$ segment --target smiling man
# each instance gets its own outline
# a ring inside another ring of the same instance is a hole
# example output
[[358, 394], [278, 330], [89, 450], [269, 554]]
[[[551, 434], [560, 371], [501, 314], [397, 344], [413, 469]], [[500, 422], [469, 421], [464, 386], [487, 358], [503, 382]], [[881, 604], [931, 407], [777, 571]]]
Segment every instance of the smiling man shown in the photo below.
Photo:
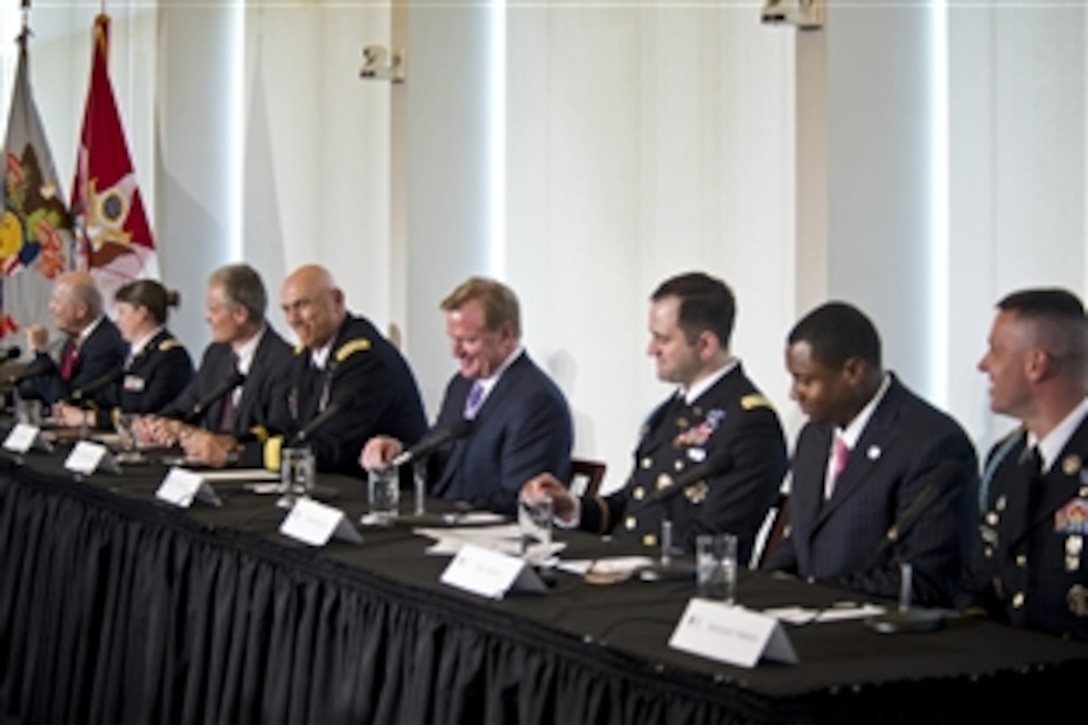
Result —
[[[634, 454], [635, 464], [624, 489], [605, 497], [574, 498], [548, 473], [536, 477], [524, 488], [527, 499], [551, 496], [555, 515], [561, 524], [657, 547], [663, 519], [670, 515], [679, 545], [690, 552], [698, 534], [731, 533], [738, 537], [738, 560], [748, 562], [756, 534], [775, 498], [787, 466], [786, 445], [777, 414], [746, 374], [729, 348], [736, 308], [733, 292], [722, 281], [701, 273], [686, 273], [665, 281], [652, 293], [648, 316], [649, 340], [646, 353], [654, 359], [658, 380], [677, 386], [672, 395], [648, 415]], [[654, 495], [666, 492], [676, 478], [700, 465], [708, 472], [665, 500]]]
[[[427, 463], [431, 495], [504, 512], [513, 512], [520, 487], [535, 474], [546, 470], [565, 482], [568, 476], [573, 430], [568, 404], [558, 387], [529, 357], [522, 346], [519, 305], [512, 290], [495, 280], [474, 277], [461, 284], [440, 305], [446, 316], [446, 332], [459, 369], [448, 384], [434, 431], [444, 430], [464, 419], [473, 420], [471, 433], [436, 450]], [[379, 436], [367, 442], [359, 461], [368, 470], [383, 465], [401, 453], [404, 443], [393, 436]]]
[[[900, 590], [901, 562], [911, 563], [916, 604], [949, 605], [959, 577], [972, 516], [969, 503], [977, 481], [977, 458], [968, 437], [955, 421], [910, 392], [893, 373], [882, 370], [880, 339], [872, 322], [857, 308], [841, 302], [830, 302], [812, 311], [796, 324], [788, 338], [785, 363], [793, 379], [791, 395], [809, 419], [798, 437], [791, 468], [790, 531], [766, 567], [879, 596], [896, 598]], [[894, 542], [888, 532], [895, 526]]]
[[1088, 641], [1088, 569], [1085, 546], [1088, 535], [1088, 374], [1088, 321], [1082, 301], [1065, 289], [1030, 289], [1009, 294], [998, 304], [989, 339], [989, 348], [978, 366], [989, 377], [991, 410], [1020, 419], [1021, 425], [990, 451], [979, 502], [984, 511], [974, 560], [959, 604], [973, 613], [983, 613], [1005, 622]]

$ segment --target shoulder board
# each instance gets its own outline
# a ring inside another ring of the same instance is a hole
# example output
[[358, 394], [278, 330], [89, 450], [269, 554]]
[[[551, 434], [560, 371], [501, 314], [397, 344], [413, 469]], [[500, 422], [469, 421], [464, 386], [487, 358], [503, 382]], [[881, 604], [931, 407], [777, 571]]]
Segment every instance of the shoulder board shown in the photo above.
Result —
[[347, 341], [335, 351], [334, 356], [337, 362], [342, 362], [356, 352], [369, 350], [371, 346], [370, 341], [366, 338], [355, 338], [357, 339]]
[[293, 351], [293, 355], [300, 356], [306, 349], [305, 345], [299, 344], [294, 347]]
[[773, 404], [761, 394], [749, 394], [740, 399], [740, 406], [745, 410], [751, 410], [763, 407], [773, 409]]
[[176, 339], [172, 338], [165, 339], [158, 346], [158, 350], [164, 352], [177, 348], [181, 348], [182, 344]]

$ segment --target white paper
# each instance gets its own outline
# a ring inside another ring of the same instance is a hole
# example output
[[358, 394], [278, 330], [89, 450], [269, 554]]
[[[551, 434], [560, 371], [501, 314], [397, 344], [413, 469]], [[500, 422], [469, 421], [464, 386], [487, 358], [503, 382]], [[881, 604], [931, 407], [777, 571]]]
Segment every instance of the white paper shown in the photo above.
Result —
[[3, 445], [4, 449], [17, 453], [26, 453], [34, 443], [40, 432], [40, 428], [27, 424], [21, 423], [17, 423], [5, 439]]
[[885, 613], [885, 608], [881, 606], [870, 604], [857, 605], [852, 603], [836, 603], [823, 611], [795, 606], [766, 609], [763, 613], [786, 623], [798, 625], [813, 623], [822, 623], [846, 620], [867, 618]]
[[94, 473], [98, 466], [108, 454], [108, 449], [103, 445], [86, 441], [78, 441], [67, 458], [64, 465], [66, 469], [75, 473], [87, 475]]
[[335, 538], [354, 543], [361, 543], [362, 539], [357, 530], [351, 526], [343, 512], [338, 509], [308, 498], [299, 498], [282, 523], [279, 530], [283, 535], [313, 546], [324, 546], [330, 539]]
[[[237, 482], [280, 481], [280, 473], [261, 468], [252, 468], [250, 469], [228, 469], [200, 472], [205, 481], [213, 483], [218, 482]], [[274, 490], [278, 490], [278, 485]]]
[[[456, 555], [464, 545], [468, 544], [513, 556], [520, 556], [521, 530], [515, 522], [499, 526], [454, 528], [416, 528], [413, 533], [435, 539], [436, 543], [427, 549], [426, 553], [434, 555]], [[541, 558], [550, 560], [559, 552], [566, 548], [566, 542], [553, 542], [546, 552], [541, 552]]]
[[502, 599], [508, 591], [545, 592], [547, 588], [532, 569], [522, 559], [466, 543], [450, 562], [439, 579], [443, 583], [487, 598]]
[[798, 660], [795, 652], [779, 621], [772, 617], [737, 606], [714, 601], [693, 598], [689, 602], [677, 625], [669, 642], [670, 647], [703, 657], [747, 668], [754, 667], [762, 657], [795, 665]]
[[654, 562], [653, 558], [642, 556], [625, 556], [623, 557], [610, 557], [594, 559], [562, 560], [558, 563], [557, 568], [572, 574], [583, 576], [592, 568], [594, 572], [605, 575], [631, 575], [638, 570], [651, 566]]

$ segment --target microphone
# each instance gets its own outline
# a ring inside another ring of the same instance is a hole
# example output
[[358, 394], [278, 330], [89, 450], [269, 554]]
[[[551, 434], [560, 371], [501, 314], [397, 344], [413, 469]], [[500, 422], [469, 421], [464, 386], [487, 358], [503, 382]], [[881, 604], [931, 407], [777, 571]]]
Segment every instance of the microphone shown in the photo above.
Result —
[[122, 378], [125, 372], [124, 368], [116, 368], [81, 387], [76, 389], [70, 394], [69, 399], [74, 402], [81, 403], [85, 401], [89, 396], [109, 386]]
[[728, 449], [724, 448], [719, 448], [713, 452], [702, 462], [684, 471], [674, 478], [669, 485], [656, 491], [632, 508], [633, 512], [654, 504], [666, 501], [679, 494], [680, 491], [704, 478], [722, 474], [731, 468], [731, 461]]
[[[946, 492], [955, 493], [956, 489], [950, 485], [963, 469], [962, 463], [955, 460], [945, 460], [938, 464], [928, 476], [929, 480], [926, 485], [896, 519], [883, 538], [874, 558], [874, 565], [888, 548], [900, 542], [927, 509]], [[866, 626], [881, 634], [912, 633], [934, 631], [943, 625], [944, 613], [936, 609], [911, 608], [911, 586], [912, 568], [910, 562], [900, 561], [901, 573], [900, 598], [897, 610], [865, 619]]]
[[228, 378], [215, 388], [206, 396], [195, 404], [189, 412], [182, 419], [185, 424], [193, 424], [201, 418], [210, 406], [244, 383], [246, 376], [236, 369]]
[[19, 358], [23, 352], [19, 346], [13, 346], [0, 353], [0, 362], [6, 361]]
[[18, 374], [9, 376], [7, 380], [8, 384], [13, 386], [17, 386], [24, 382], [46, 375], [52, 372], [48, 364], [43, 364], [39, 361], [34, 361]]
[[289, 446], [295, 446], [305, 443], [316, 431], [322, 427], [334, 416], [342, 410], [349, 408], [355, 403], [356, 395], [352, 393], [329, 403], [322, 412], [317, 415], [298, 431], [290, 440]]
[[448, 427], [435, 430], [413, 446], [402, 452], [386, 464], [385, 468], [398, 468], [419, 458], [425, 457], [438, 448], [451, 441], [465, 437], [470, 433], [473, 427], [473, 421], [466, 419], [462, 419]]

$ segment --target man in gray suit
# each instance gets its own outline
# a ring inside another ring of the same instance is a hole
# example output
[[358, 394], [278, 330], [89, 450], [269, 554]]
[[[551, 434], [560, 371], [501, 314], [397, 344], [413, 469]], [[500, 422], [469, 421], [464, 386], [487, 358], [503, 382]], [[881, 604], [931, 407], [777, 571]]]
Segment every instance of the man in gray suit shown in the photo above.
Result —
[[[177, 398], [154, 416], [140, 420], [140, 433], [157, 443], [165, 445], [184, 444], [188, 458], [211, 465], [223, 465], [235, 459], [240, 441], [267, 436], [267, 430], [281, 428], [287, 421], [288, 371], [292, 361], [292, 349], [266, 322], [267, 293], [260, 275], [246, 263], [220, 267], [209, 277], [206, 301], [206, 317], [214, 341], [206, 348], [196, 376]], [[244, 375], [244, 381], [232, 388], [226, 383], [236, 374]]]
[[959, 424], [912, 393], [892, 373], [882, 370], [880, 340], [873, 323], [858, 309], [837, 301], [819, 307], [797, 323], [788, 338], [787, 365], [793, 380], [791, 395], [810, 418], [798, 438], [791, 466], [790, 531], [766, 567], [878, 596], [896, 598], [901, 586], [901, 563], [912, 564], [914, 601], [929, 605], [950, 604], [965, 555], [965, 533], [973, 523], [971, 500], [978, 480], [975, 450]]

